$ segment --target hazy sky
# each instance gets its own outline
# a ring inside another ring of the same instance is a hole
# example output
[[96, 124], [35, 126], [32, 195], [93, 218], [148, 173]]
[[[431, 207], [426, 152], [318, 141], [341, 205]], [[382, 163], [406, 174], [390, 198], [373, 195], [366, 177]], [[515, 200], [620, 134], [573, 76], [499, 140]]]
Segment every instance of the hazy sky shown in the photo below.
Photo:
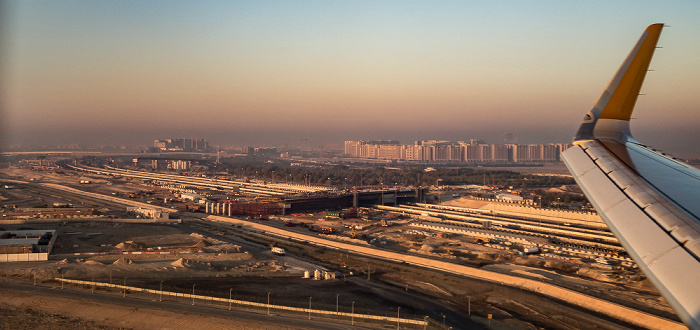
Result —
[[632, 130], [638, 140], [675, 153], [700, 153], [700, 1], [315, 1], [4, 1], [1, 10], [2, 111], [0, 125], [5, 143], [45, 144], [74, 143], [149, 144], [157, 137], [204, 137], [215, 145], [299, 145], [302, 138], [308, 138], [307, 146], [341, 142], [347, 139], [397, 139], [406, 144], [418, 139], [481, 139], [497, 144], [505, 132], [513, 132], [521, 143], [569, 142], [584, 114], [589, 110], [648, 24], [662, 22], [672, 26], [664, 30], [653, 62], [634, 115]]

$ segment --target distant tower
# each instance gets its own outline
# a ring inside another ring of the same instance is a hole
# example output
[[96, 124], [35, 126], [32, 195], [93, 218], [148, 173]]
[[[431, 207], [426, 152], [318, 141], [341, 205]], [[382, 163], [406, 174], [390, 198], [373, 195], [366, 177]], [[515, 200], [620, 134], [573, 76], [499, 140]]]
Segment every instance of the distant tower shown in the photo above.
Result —
[[503, 143], [506, 144], [517, 144], [517, 136], [512, 133], [507, 133], [503, 135]]

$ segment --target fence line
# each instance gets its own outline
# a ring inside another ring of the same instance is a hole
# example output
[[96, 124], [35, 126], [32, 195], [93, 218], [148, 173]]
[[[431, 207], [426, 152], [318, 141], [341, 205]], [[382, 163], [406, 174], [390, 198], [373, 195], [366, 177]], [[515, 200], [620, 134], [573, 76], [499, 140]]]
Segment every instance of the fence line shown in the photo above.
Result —
[[402, 324], [412, 324], [426, 326], [429, 322], [425, 320], [418, 320], [405, 318], [382, 316], [367, 314], [339, 312], [314, 309], [293, 307], [289, 306], [268, 304], [242, 300], [215, 297], [157, 290], [115, 284], [60, 278], [55, 278], [56, 281], [84, 285], [92, 285], [102, 287], [119, 288], [119, 289], [170, 296], [193, 299], [204, 301], [217, 301], [226, 303], [279, 310], [321, 315], [330, 315], [361, 319], [375, 320], [384, 321]]

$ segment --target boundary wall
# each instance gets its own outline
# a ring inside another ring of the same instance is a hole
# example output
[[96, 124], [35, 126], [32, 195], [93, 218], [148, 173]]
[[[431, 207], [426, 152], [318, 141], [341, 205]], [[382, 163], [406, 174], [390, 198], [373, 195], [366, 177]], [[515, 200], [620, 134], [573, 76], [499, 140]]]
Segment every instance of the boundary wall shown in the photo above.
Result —
[[44, 252], [42, 253], [34, 253], [12, 254], [0, 254], [0, 263], [5, 262], [11, 262], [34, 261], [47, 261], [49, 253]]
[[425, 320], [418, 320], [405, 318], [381, 316], [368, 314], [338, 312], [314, 309], [293, 307], [287, 306], [253, 302], [248, 301], [207, 296], [148, 289], [136, 287], [89, 281], [55, 278], [56, 281], [81, 285], [86, 285], [115, 288], [152, 294], [194, 299], [202, 301], [215, 301], [245, 306], [274, 309], [275, 310], [297, 312], [309, 314], [338, 316], [352, 318], [385, 321], [400, 324], [412, 324], [425, 326], [428, 322]]
[[142, 219], [120, 218], [60, 218], [58, 219], [33, 219], [11, 220], [0, 220], [0, 224], [20, 224], [43, 223], [51, 223], [74, 222], [104, 222], [127, 223], [156, 223], [167, 224], [176, 223], [180, 223], [183, 221], [180, 219]]

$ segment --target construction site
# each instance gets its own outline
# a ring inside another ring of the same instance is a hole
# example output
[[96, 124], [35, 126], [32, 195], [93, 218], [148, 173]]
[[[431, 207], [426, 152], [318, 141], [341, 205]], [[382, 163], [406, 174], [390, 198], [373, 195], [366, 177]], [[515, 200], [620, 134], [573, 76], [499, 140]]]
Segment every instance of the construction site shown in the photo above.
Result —
[[[616, 248], [585, 214], [558, 218], [553, 211], [535, 217], [505, 218], [495, 212], [514, 212], [505, 205], [496, 210], [494, 202], [461, 198], [442, 204], [448, 210], [396, 203], [398, 196], [384, 190], [370, 193], [386, 206], [351, 206], [342, 209], [293, 213], [278, 197], [252, 196], [217, 190], [200, 204], [201, 198], [188, 199], [187, 192], [158, 187], [151, 179], [122, 179], [73, 171], [61, 174], [14, 169], [6, 172], [2, 182], [13, 187], [0, 191], [3, 204], [1, 230], [55, 230], [53, 249], [45, 261], [4, 263], [0, 273], [4, 285], [29, 284], [104, 294], [116, 298], [152, 301], [162, 293], [164, 302], [250, 310], [303, 320], [325, 320], [358, 326], [371, 328], [400, 325], [407, 328], [481, 328], [570, 328], [574, 323], [609, 329], [639, 327], [648, 324], [666, 328], [680, 326], [672, 310], [624, 254], [616, 253]], [[49, 216], [27, 216], [28, 208], [56, 203], [74, 206], [61, 216], [47, 208]], [[111, 323], [104, 317], [44, 308], [51, 312], [69, 313], [82, 320], [125, 327], [138, 327], [133, 323]], [[32, 305], [2, 286], [3, 296], [15, 298], [1, 302], [6, 309]], [[554, 243], [547, 237], [565, 231], [571, 234], [568, 245]], [[582, 297], [562, 304], [558, 289], [569, 295], [585, 293]], [[136, 207], [159, 212], [134, 212]], [[325, 327], [307, 324], [302, 327]]]

